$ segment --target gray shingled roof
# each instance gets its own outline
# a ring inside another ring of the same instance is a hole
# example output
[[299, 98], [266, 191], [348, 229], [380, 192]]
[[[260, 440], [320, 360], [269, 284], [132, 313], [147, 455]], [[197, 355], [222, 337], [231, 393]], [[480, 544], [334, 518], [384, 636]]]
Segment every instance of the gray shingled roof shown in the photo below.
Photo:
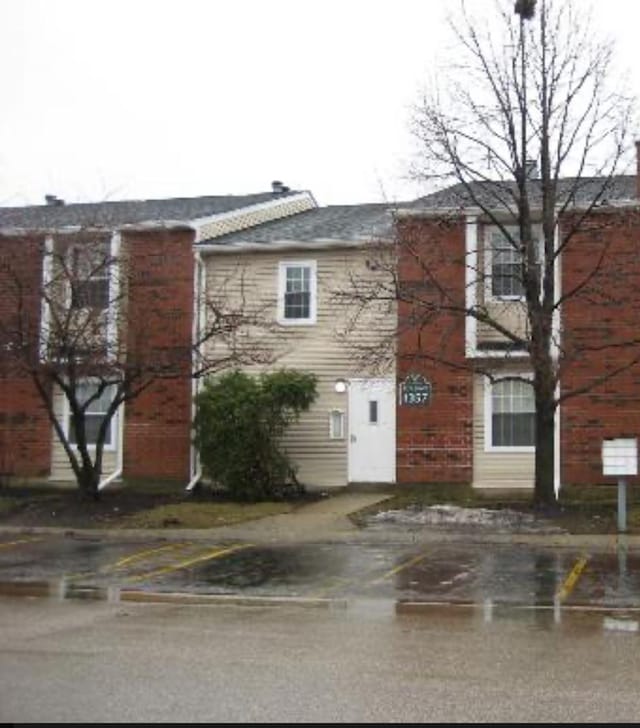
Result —
[[[471, 192], [461, 183], [460, 183], [420, 198], [409, 204], [408, 208], [428, 209], [443, 208], [459, 209], [476, 205], [476, 200], [485, 206], [504, 207], [506, 202], [512, 202], [511, 191], [515, 191], [515, 181], [495, 181], [479, 182], [471, 182]], [[605, 178], [566, 178], [559, 180], [559, 199], [564, 200], [568, 194], [572, 196], [572, 203], [578, 205], [591, 203], [603, 189], [602, 202], [619, 202], [637, 200], [637, 178], [633, 176], [621, 176]], [[536, 185], [536, 180], [532, 180], [532, 198], [534, 202], [541, 202], [540, 184]]]
[[57, 205], [47, 205], [16, 207], [0, 207], [0, 227], [35, 228], [60, 228], [70, 226], [114, 226], [152, 221], [187, 221], [231, 211], [248, 206], [267, 202], [284, 196], [283, 193], [264, 192], [255, 194], [214, 196], [149, 200], [129, 200]]
[[391, 213], [395, 206], [382, 203], [373, 204], [339, 205], [316, 208], [240, 231], [227, 234], [211, 240], [201, 241], [203, 245], [211, 244], [223, 246], [240, 243], [261, 244], [290, 241], [303, 243], [324, 240], [349, 241], [369, 241], [392, 236], [392, 218]]

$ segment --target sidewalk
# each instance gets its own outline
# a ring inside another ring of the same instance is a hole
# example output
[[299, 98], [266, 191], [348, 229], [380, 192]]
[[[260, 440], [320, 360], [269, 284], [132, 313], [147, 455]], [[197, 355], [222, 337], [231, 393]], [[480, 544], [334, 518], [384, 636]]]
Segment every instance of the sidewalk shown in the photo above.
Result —
[[258, 544], [279, 543], [415, 543], [468, 543], [537, 545], [541, 547], [574, 548], [588, 550], [614, 550], [619, 547], [640, 548], [640, 535], [545, 533], [494, 531], [461, 527], [457, 529], [420, 525], [393, 525], [359, 528], [348, 518], [349, 514], [391, 497], [392, 492], [352, 492], [346, 491], [286, 513], [228, 526], [205, 529], [181, 529], [177, 528], [153, 529], [82, 529], [63, 527], [0, 526], [0, 535], [43, 534], [91, 540], [101, 539], [127, 541], [173, 540], [243, 542]]

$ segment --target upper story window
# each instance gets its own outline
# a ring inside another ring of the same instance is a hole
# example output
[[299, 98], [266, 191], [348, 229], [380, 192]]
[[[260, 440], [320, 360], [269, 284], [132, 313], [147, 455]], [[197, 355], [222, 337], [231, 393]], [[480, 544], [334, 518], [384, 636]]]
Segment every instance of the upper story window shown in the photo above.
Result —
[[506, 379], [493, 383], [490, 387], [490, 444], [491, 448], [535, 448], [535, 399], [532, 385], [525, 381], [513, 379]]
[[[503, 299], [522, 299], [525, 294], [522, 276], [522, 255], [520, 249], [514, 246], [513, 242], [518, 243], [519, 237], [518, 229], [508, 228], [512, 240], [508, 239], [501, 230], [492, 229], [490, 233], [490, 290], [492, 298]], [[536, 243], [537, 259], [539, 267], [539, 243]]]
[[314, 324], [316, 320], [316, 261], [293, 261], [291, 262], [281, 262], [279, 266], [279, 284], [278, 321], [282, 324]]
[[109, 241], [102, 241], [94, 243], [82, 244], [72, 246], [69, 251], [69, 281], [71, 292], [71, 307], [77, 309], [106, 310], [109, 305], [111, 258]]

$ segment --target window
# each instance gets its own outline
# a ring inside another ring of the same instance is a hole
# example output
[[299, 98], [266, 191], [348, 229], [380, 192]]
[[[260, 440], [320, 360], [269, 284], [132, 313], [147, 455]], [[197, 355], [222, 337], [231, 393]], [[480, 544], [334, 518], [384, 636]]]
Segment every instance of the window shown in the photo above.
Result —
[[[97, 440], [99, 428], [104, 420], [109, 406], [114, 396], [113, 387], [109, 386], [97, 398], [88, 405], [85, 416], [85, 432], [88, 445], [95, 445]], [[85, 403], [97, 392], [97, 386], [95, 382], [88, 381], [80, 383], [76, 387], [76, 397], [80, 406]], [[113, 448], [115, 444], [114, 430], [115, 416], [106, 432], [105, 443], [105, 449]], [[69, 443], [76, 444], [75, 429], [70, 411], [68, 417]]]
[[107, 309], [109, 304], [110, 269], [111, 265], [109, 241], [72, 246], [70, 252], [71, 304], [72, 308], [81, 309], [87, 308], [101, 310]]
[[378, 424], [378, 401], [372, 399], [369, 403], [369, 424]]
[[494, 383], [491, 387], [491, 394], [490, 411], [491, 415], [490, 430], [490, 442], [492, 448], [533, 448], [535, 444], [535, 404], [533, 388], [531, 384], [520, 380], [506, 379]]
[[279, 322], [283, 324], [314, 324], [316, 319], [316, 261], [280, 262], [279, 275]]
[[[509, 299], [524, 298], [524, 287], [522, 278], [521, 251], [513, 246], [508, 238], [500, 230], [493, 230], [490, 235], [491, 243], [491, 295], [496, 298]], [[514, 241], [518, 241], [519, 235], [517, 230], [509, 227], [509, 232]], [[536, 243], [537, 259], [539, 261], [539, 243]]]
[[345, 435], [345, 413], [340, 410], [332, 410], [329, 414], [329, 435], [330, 439], [344, 439]]

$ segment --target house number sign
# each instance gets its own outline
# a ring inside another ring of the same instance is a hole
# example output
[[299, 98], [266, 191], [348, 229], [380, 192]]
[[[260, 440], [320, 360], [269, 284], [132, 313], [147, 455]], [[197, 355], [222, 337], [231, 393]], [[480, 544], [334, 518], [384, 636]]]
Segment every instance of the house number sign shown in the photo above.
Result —
[[432, 393], [432, 385], [424, 376], [417, 374], [415, 375], [408, 375], [404, 381], [400, 385], [400, 401], [401, 405], [417, 406], [429, 404]]

